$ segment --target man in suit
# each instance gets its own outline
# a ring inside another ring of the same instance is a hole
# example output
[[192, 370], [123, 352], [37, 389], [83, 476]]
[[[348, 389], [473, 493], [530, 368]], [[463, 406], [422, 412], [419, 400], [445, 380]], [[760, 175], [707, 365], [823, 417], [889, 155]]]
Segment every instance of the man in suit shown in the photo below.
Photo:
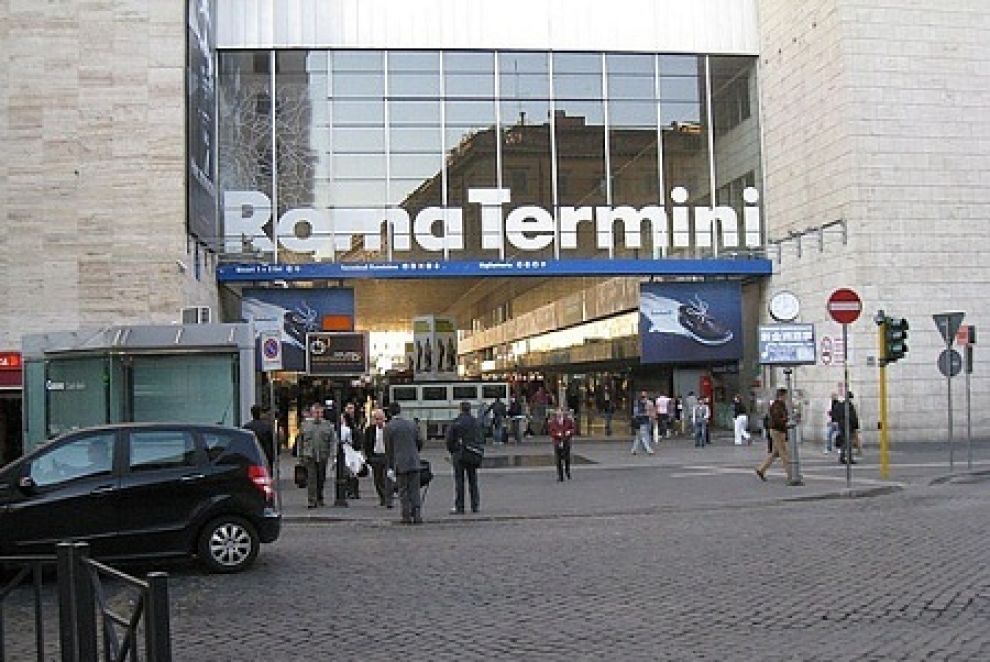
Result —
[[450, 514], [461, 514], [465, 513], [464, 485], [466, 472], [469, 486], [471, 506], [472, 512], [477, 513], [480, 507], [480, 495], [477, 478], [477, 465], [462, 461], [462, 448], [465, 443], [478, 444], [483, 443], [480, 426], [477, 420], [471, 414], [471, 404], [463, 401], [460, 405], [460, 414], [448, 428], [446, 435], [447, 450], [450, 452], [455, 481], [455, 504]]
[[372, 409], [371, 418], [372, 424], [367, 427], [364, 432], [363, 448], [367, 462], [371, 466], [375, 488], [379, 497], [380, 505], [392, 509], [392, 484], [386, 477], [386, 460], [384, 436], [385, 420], [385, 412], [379, 408]]
[[400, 499], [402, 523], [409, 524], [421, 524], [420, 477], [420, 461], [419, 452], [422, 447], [422, 440], [415, 422], [401, 417], [401, 406], [396, 402], [392, 402], [389, 406], [390, 421], [384, 427], [384, 440], [389, 470], [394, 473]]

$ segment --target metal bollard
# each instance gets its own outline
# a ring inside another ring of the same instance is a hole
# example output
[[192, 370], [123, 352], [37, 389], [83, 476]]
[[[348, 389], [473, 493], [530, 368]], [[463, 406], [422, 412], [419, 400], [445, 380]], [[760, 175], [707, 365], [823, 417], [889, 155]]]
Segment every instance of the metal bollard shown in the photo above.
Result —
[[152, 662], [171, 662], [172, 658], [171, 649], [168, 587], [167, 581], [169, 574], [162, 572], [152, 572], [147, 575], [148, 591], [145, 617], [146, 653], [147, 659]]

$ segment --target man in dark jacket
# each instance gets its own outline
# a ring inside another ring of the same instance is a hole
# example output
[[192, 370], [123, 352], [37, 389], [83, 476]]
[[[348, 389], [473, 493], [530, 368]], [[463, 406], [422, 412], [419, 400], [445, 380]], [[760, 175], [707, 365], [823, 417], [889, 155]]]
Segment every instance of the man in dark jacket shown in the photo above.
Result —
[[477, 479], [477, 465], [469, 462], [465, 462], [463, 456], [463, 447], [465, 443], [478, 444], [482, 443], [480, 424], [470, 413], [471, 407], [470, 402], [461, 402], [460, 407], [460, 414], [447, 429], [446, 438], [447, 449], [451, 456], [455, 482], [455, 504], [450, 514], [464, 514], [464, 485], [465, 473], [467, 474], [472, 512], [477, 513], [480, 506], [480, 496]]
[[765, 473], [777, 456], [781, 459], [786, 475], [788, 484], [792, 484], [791, 469], [789, 458], [789, 450], [787, 444], [787, 436], [789, 417], [786, 400], [788, 391], [784, 387], [776, 390], [776, 397], [770, 406], [768, 414], [769, 429], [772, 442], [772, 450], [765, 459], [754, 471], [761, 480], [766, 481]]
[[393, 402], [388, 406], [391, 419], [384, 427], [384, 440], [389, 471], [394, 474], [399, 493], [401, 507], [402, 523], [409, 524], [421, 524], [420, 471], [420, 461], [419, 452], [423, 446], [416, 423], [400, 416], [401, 408], [398, 402]]
[[[852, 401], [853, 396], [850, 391], [844, 400], [834, 400], [831, 410], [831, 419], [836, 425], [838, 430], [836, 440], [836, 445], [840, 450], [839, 464], [847, 463], [856, 464], [856, 461], [852, 459], [852, 448], [858, 438], [859, 424], [857, 411]], [[847, 402], [849, 415], [848, 426], [849, 438], [853, 440], [853, 444], [847, 443], [846, 434], [846, 406]]]
[[386, 458], [384, 440], [385, 414], [381, 408], [374, 408], [371, 414], [371, 424], [364, 430], [363, 449], [367, 462], [371, 467], [375, 487], [381, 505], [392, 509], [392, 484], [386, 477]]
[[262, 418], [262, 410], [260, 405], [255, 404], [251, 406], [251, 412], [252, 420], [245, 424], [243, 427], [253, 432], [258, 440], [264, 452], [269, 464], [270, 469], [273, 465], [275, 451], [273, 429], [270, 422]]

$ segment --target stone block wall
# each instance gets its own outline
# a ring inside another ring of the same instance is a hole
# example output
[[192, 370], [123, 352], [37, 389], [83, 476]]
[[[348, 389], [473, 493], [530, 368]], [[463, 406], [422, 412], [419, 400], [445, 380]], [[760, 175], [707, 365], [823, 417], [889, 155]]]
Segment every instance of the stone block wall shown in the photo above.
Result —
[[[168, 323], [178, 319], [181, 305], [215, 305], [215, 286], [210, 263], [197, 281], [185, 229], [185, 141], [184, 98], [185, 36], [184, 3], [143, 0], [57, 0], [38, 2], [0, 1], [0, 218], [5, 232], [0, 233], [0, 347], [17, 349], [23, 334], [55, 329], [70, 330], [83, 326], [128, 323]], [[183, 273], [177, 260], [189, 266]]]
[[[866, 364], [879, 350], [873, 315], [880, 308], [911, 323], [908, 357], [888, 368], [892, 441], [943, 440], [947, 437], [945, 380], [936, 369], [936, 359], [944, 344], [930, 316], [950, 309], [967, 311], [966, 321], [984, 329], [990, 320], [989, 270], [983, 257], [990, 248], [990, 226], [986, 219], [990, 201], [990, 120], [985, 111], [990, 100], [990, 45], [984, 37], [990, 24], [990, 8], [979, 0], [955, 0], [935, 5], [914, 0], [764, 0], [760, 1], [762, 117], [766, 174], [764, 200], [769, 238], [783, 240], [770, 290], [791, 289], [803, 300], [803, 320], [817, 323], [819, 335], [840, 336], [840, 327], [829, 320], [824, 303], [832, 290], [845, 286], [857, 289], [866, 304], [863, 318], [852, 326], [851, 381], [869, 442], [877, 440], [878, 370]], [[808, 393], [806, 435], [821, 439], [828, 396], [842, 382], [842, 367], [820, 365], [798, 370], [798, 386]], [[973, 385], [975, 434], [984, 434], [988, 423], [987, 363], [977, 346]], [[821, 251], [815, 233], [803, 235], [801, 243], [786, 236], [839, 218], [847, 221], [848, 241], [844, 245], [837, 231], [826, 233]], [[963, 377], [954, 382], [957, 440], [964, 434]]]

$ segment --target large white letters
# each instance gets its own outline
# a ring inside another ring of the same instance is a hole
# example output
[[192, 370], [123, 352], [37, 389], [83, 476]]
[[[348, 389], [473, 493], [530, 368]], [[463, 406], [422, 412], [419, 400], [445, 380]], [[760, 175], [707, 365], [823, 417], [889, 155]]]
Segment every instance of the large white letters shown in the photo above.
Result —
[[[669, 248], [711, 247], [713, 237], [721, 236], [720, 246], [757, 248], [763, 244], [758, 191], [750, 186], [743, 191], [743, 220], [741, 228], [736, 209], [728, 206], [699, 206], [692, 208], [685, 206], [690, 195], [682, 186], [671, 189], [669, 211], [653, 204], [638, 208], [627, 206], [561, 206], [553, 210], [527, 204], [510, 210], [504, 216], [502, 206], [512, 201], [509, 188], [468, 188], [468, 203], [480, 205], [480, 243], [483, 250], [505, 251], [505, 241], [520, 252], [542, 251], [557, 242], [561, 250], [576, 250], [581, 224], [594, 226], [596, 248], [610, 253], [618, 245], [634, 249], [642, 248], [644, 220], [650, 234], [653, 257], [663, 257]], [[448, 253], [465, 249], [464, 211], [460, 208], [428, 207], [418, 212], [412, 222], [405, 208], [325, 209], [300, 208], [286, 211], [274, 224], [275, 239], [282, 247], [292, 252], [311, 253], [319, 259], [334, 259], [337, 254], [352, 249], [354, 236], [361, 237], [365, 251], [382, 251], [382, 233], [388, 233], [389, 258], [393, 251], [411, 251], [414, 243], [422, 251]], [[274, 243], [264, 230], [272, 217], [271, 200], [259, 191], [226, 191], [223, 198], [224, 247], [227, 252], [274, 251]]]

